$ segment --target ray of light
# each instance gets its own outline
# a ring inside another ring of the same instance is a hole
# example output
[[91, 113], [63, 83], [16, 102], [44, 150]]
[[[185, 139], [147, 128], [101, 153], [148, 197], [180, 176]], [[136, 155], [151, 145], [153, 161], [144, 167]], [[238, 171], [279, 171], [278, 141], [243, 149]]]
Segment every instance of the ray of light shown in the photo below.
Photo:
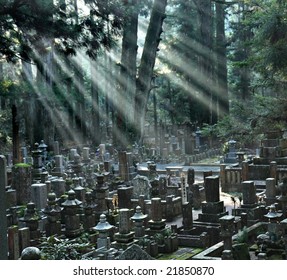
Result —
[[[59, 107], [55, 106], [56, 104], [55, 97], [51, 94], [47, 94], [43, 97], [43, 92], [41, 91], [36, 83], [30, 80], [30, 85], [31, 85], [37, 97], [41, 102], [43, 106], [49, 115], [52, 122], [57, 123], [61, 122], [64, 128], [65, 129], [58, 129], [58, 133], [61, 135], [62, 139], [70, 140], [76, 143], [81, 143], [80, 137], [75, 131], [71, 130], [68, 113]], [[47, 66], [38, 52], [33, 48], [33, 53], [38, 60], [42, 65], [44, 71], [47, 71]], [[56, 76], [50, 71], [52, 81], [56, 84], [60, 84], [60, 82]], [[65, 96], [71, 106], [72, 106], [71, 101], [70, 103], [71, 98], [69, 98], [64, 90], [59, 87], [62, 95]], [[49, 91], [51, 93], [52, 91], [52, 87]], [[68, 133], [68, 135], [65, 134]]]
[[[174, 75], [168, 75], [173, 82], [184, 89], [187, 93], [191, 95], [208, 108], [210, 105], [210, 101], [206, 94], [202, 94], [202, 92], [209, 93], [209, 92], [215, 97], [219, 97], [227, 100], [227, 96], [223, 95], [224, 89], [224, 85], [222, 81], [218, 82], [208, 76], [200, 69], [199, 70], [197, 62], [187, 57], [183, 57], [179, 56], [174, 52], [167, 49], [162, 49], [162, 54], [160, 58], [158, 58], [159, 63], [163, 63], [167, 62], [172, 67], [177, 68], [183, 75], [175, 77]], [[220, 106], [219, 110], [223, 110], [222, 106], [218, 105]], [[199, 45], [197, 44], [193, 46], [199, 47]], [[214, 106], [213, 110], [217, 110]]]

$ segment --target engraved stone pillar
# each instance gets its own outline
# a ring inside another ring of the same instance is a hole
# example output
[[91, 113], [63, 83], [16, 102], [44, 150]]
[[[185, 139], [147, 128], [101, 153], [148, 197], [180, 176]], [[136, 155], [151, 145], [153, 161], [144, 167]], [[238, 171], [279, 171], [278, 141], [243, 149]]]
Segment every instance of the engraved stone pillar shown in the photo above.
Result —
[[276, 182], [274, 178], [267, 178], [266, 180], [266, 184], [265, 201], [267, 206], [272, 204], [276, 202]]
[[195, 180], [195, 170], [193, 168], [189, 168], [187, 172], [187, 184], [190, 186], [194, 184]]
[[242, 181], [247, 181], [249, 178], [249, 165], [248, 161], [243, 161], [242, 164]]
[[118, 198], [119, 208], [126, 208], [130, 209], [132, 208], [132, 204], [131, 200], [133, 193], [133, 187], [131, 186], [128, 187], [124, 185], [120, 185], [118, 188]]
[[16, 190], [17, 200], [17, 204], [21, 205], [24, 204], [28, 203], [31, 199], [31, 194], [32, 174], [32, 168], [30, 165], [26, 165], [22, 166], [17, 164], [12, 167], [12, 188]]
[[205, 186], [206, 202], [217, 202], [220, 200], [219, 191], [219, 176], [209, 176], [205, 178]]
[[256, 191], [256, 187], [253, 181], [245, 181], [243, 182], [242, 183], [243, 201], [244, 205], [253, 205], [257, 203]]
[[150, 228], [149, 231], [149, 235], [153, 235], [157, 232], [161, 232], [165, 227], [165, 221], [166, 220], [162, 219], [162, 210], [161, 199], [159, 198], [152, 198], [151, 203], [151, 220], [149, 220], [148, 224]]
[[54, 158], [55, 162], [55, 166], [53, 170], [52, 171], [52, 175], [57, 176], [63, 176], [64, 172], [63, 157], [62, 155], [55, 155]]
[[225, 173], [226, 167], [228, 165], [222, 164], [220, 166], [220, 175], [221, 187], [223, 192], [227, 192], [229, 191], [228, 189], [228, 185], [226, 183], [226, 177]]
[[183, 227], [185, 231], [188, 230], [192, 229], [193, 225], [193, 218], [192, 205], [188, 202], [187, 202], [182, 205], [182, 213], [183, 219], [182, 221]]
[[234, 233], [234, 216], [226, 215], [228, 216], [224, 216], [219, 219], [220, 225], [221, 226], [220, 229], [221, 230], [220, 234], [223, 239], [224, 246], [224, 250], [228, 250], [232, 251], [232, 237]]
[[131, 224], [130, 217], [130, 210], [126, 208], [123, 208], [119, 210], [119, 232], [115, 234], [115, 236], [114, 237], [116, 242], [113, 244], [116, 248], [121, 249], [119, 248], [125, 249], [130, 246], [134, 243], [133, 238], [134, 240], [134, 232], [130, 231], [130, 222]]
[[154, 221], [161, 221], [162, 219], [162, 214], [161, 199], [159, 198], [152, 198], [151, 203], [151, 219]]
[[47, 199], [47, 188], [46, 184], [44, 184], [37, 182], [39, 183], [32, 184], [31, 187], [31, 198], [32, 200], [35, 204], [37, 209], [40, 211], [45, 208]]
[[58, 141], [54, 141], [53, 147], [54, 153], [55, 155], [59, 155], [60, 153], [59, 146], [59, 142]]
[[51, 181], [51, 187], [52, 191], [56, 194], [57, 197], [61, 197], [66, 191], [66, 186], [65, 182], [62, 177], [55, 179]]
[[8, 256], [8, 248], [7, 229], [6, 206], [6, 203], [4, 203], [6, 200], [6, 195], [7, 177], [6, 164], [6, 160], [5, 156], [1, 155], [0, 156], [0, 202], [1, 200], [0, 207], [0, 219], [1, 223], [0, 230], [0, 260], [7, 260]]
[[87, 162], [88, 161], [90, 160], [90, 154], [89, 156], [90, 152], [90, 148], [86, 147], [84, 147], [83, 150], [83, 160]]
[[[15, 260], [19, 259], [20, 255], [19, 244], [19, 230], [18, 226], [13, 226], [8, 228], [8, 235], [9, 253], [9, 259], [11, 260]], [[2, 251], [2, 248], [1, 249]]]
[[28, 227], [24, 227], [24, 228], [19, 229], [19, 240], [20, 248], [20, 252], [22, 252], [25, 248], [30, 246], [30, 232]]
[[272, 161], [271, 163], [270, 161], [270, 177], [275, 179], [275, 182], [277, 182], [277, 165], [276, 161]]

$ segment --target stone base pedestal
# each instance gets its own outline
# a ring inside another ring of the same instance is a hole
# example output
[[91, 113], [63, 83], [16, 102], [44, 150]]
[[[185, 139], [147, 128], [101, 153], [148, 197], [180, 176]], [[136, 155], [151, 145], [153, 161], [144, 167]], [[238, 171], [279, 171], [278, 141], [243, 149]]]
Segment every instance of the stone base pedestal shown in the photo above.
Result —
[[205, 214], [218, 214], [224, 212], [225, 212], [224, 202], [223, 201], [219, 201], [217, 202], [202, 202], [201, 207], [202, 205], [202, 213]]
[[114, 236], [115, 241], [119, 242], [120, 243], [128, 243], [132, 241], [133, 241], [134, 237], [134, 232], [130, 232], [125, 234], [121, 233], [116, 233]]
[[228, 213], [229, 212], [225, 211], [224, 202], [222, 201], [219, 201], [215, 202], [203, 202], [202, 205], [202, 213], [199, 213], [198, 217], [198, 221], [202, 222], [217, 223], [218, 223], [220, 218], [226, 215], [228, 215]]
[[165, 220], [163, 219], [160, 221], [154, 221], [152, 220], [148, 221], [148, 225], [151, 231], [152, 230], [159, 231], [165, 228], [166, 224], [165, 225]]
[[134, 244], [136, 244], [139, 242], [136, 240], [134, 240], [128, 243], [124, 243], [118, 242], [116, 241], [111, 244], [111, 247], [116, 249], [118, 250], [122, 249], [125, 250]]
[[151, 221], [148, 222], [148, 224], [149, 228], [147, 229], [146, 230], [146, 234], [150, 235], [148, 236], [153, 236], [158, 233], [163, 234], [163, 233], [165, 229], [166, 223], [165, 225], [165, 220], [160, 221], [156, 221], [156, 222], [151, 220]]
[[226, 215], [228, 215], [228, 212], [227, 211], [225, 212], [214, 214], [202, 213], [198, 214], [198, 221], [202, 222], [213, 223], [218, 223], [220, 218]]
[[265, 197], [264, 200], [266, 204], [266, 206], [269, 206], [277, 202], [278, 201], [276, 197], [272, 198]]
[[46, 231], [46, 234], [47, 236], [58, 235], [58, 236], [61, 235], [61, 225], [60, 221], [58, 221], [54, 223], [47, 223], [45, 227]]
[[262, 208], [256, 205], [242, 205], [241, 207], [236, 209], [232, 211], [235, 214], [233, 215], [239, 216], [243, 213], [246, 213], [247, 215], [247, 225], [250, 225], [260, 221], [262, 218]]

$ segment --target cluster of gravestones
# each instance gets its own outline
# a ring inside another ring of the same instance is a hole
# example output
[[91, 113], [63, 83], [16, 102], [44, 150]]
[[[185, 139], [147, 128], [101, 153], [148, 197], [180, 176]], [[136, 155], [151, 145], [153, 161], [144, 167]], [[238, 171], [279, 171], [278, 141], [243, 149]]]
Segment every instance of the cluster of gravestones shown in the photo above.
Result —
[[[70, 149], [68, 156], [61, 155], [59, 151], [59, 143], [55, 143], [51, 163], [47, 159], [47, 147], [43, 142], [39, 145], [36, 143], [30, 157], [24, 150], [23, 163], [13, 165], [10, 170], [3, 161], [1, 173], [7, 177], [3, 182], [5, 206], [2, 210], [8, 225], [2, 229], [8, 232], [8, 245], [7, 252], [10, 259], [18, 259], [22, 250], [30, 246], [41, 246], [42, 237], [57, 236], [71, 239], [79, 237], [83, 232], [91, 234], [97, 232], [97, 254], [102, 258], [109, 258], [115, 254], [113, 250], [127, 249], [130, 245], [138, 243], [140, 239], [148, 239], [145, 243], [146, 250], [155, 257], [159, 252], [169, 252], [177, 249], [178, 244], [175, 232], [167, 234], [165, 220], [171, 220], [176, 216], [181, 214], [181, 195], [180, 188], [173, 185], [168, 188], [168, 177], [159, 178], [156, 172], [155, 165], [150, 164], [148, 177], [137, 175], [132, 160], [132, 153], [118, 152], [118, 170], [113, 170], [113, 159], [105, 148], [105, 145], [100, 145], [97, 157], [91, 156], [89, 147], [83, 147], [80, 155], [77, 149]], [[165, 236], [164, 242], [157, 243], [153, 236]]]
[[[233, 258], [230, 254], [233, 234], [250, 225], [268, 218], [271, 224], [272, 219], [263, 206], [258, 202], [253, 181], [242, 182], [243, 202], [234, 212], [234, 216], [229, 216], [220, 197], [220, 185], [219, 176], [214, 176], [209, 171], [204, 175], [203, 188], [194, 182], [194, 169], [189, 168], [186, 175], [182, 171], [182, 167], [167, 167], [165, 175], [158, 175], [154, 162], [149, 162], [146, 176], [138, 174], [133, 162], [133, 152], [120, 152], [115, 156], [101, 144], [96, 155], [91, 152], [90, 148], [84, 147], [79, 154], [79, 149], [71, 149], [66, 156], [60, 154], [58, 142], [54, 146], [54, 153], [49, 163], [45, 143], [35, 144], [30, 157], [27, 153], [23, 158], [23, 163], [13, 165], [10, 171], [5, 156], [0, 156], [0, 201], [6, 201], [6, 204], [0, 204], [0, 219], [5, 222], [1, 228], [1, 259], [18, 259], [25, 248], [34, 247], [41, 247], [42, 239], [51, 236], [73, 240], [85, 233], [90, 236], [95, 248], [84, 255], [86, 258], [103, 259], [127, 258], [123, 252], [133, 247], [137, 255], [156, 257], [161, 253], [172, 253], [180, 247], [199, 247], [206, 248], [223, 240], [225, 248], [222, 258]], [[193, 209], [201, 209], [197, 220], [193, 219]], [[281, 199], [286, 213], [285, 190], [285, 196]], [[266, 190], [269, 199], [271, 186]], [[272, 225], [268, 231], [272, 232], [276, 227]], [[176, 223], [179, 216], [182, 224]], [[140, 251], [138, 244], [145, 252]]]

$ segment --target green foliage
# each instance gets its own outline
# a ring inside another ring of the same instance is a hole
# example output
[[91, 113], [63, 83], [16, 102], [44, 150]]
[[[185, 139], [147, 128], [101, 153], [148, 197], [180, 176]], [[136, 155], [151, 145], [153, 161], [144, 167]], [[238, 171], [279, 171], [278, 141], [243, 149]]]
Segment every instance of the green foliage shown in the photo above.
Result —
[[233, 259], [236, 260], [250, 260], [249, 249], [248, 245], [245, 243], [237, 243], [239, 244], [234, 244], [232, 250]]
[[[122, 23], [122, 16], [121, 1], [85, 1], [90, 9], [90, 14], [80, 12], [76, 14], [72, 3], [64, 5], [60, 2], [39, 0], [33, 1], [21, 1], [13, 0], [11, 1], [1, 1], [0, 10], [0, 26], [1, 24], [0, 36], [1, 40], [0, 53], [6, 60], [16, 62], [19, 57], [25, 60], [29, 60], [34, 57], [33, 52], [36, 48], [41, 54], [49, 52], [47, 40], [53, 38], [55, 42], [55, 48], [60, 52], [70, 55], [75, 54], [77, 49], [83, 48], [89, 56], [95, 58], [98, 52], [102, 47], [111, 48], [114, 41], [113, 36], [117, 36]], [[110, 33], [105, 32], [109, 25]]]
[[236, 242], [239, 243], [247, 243], [248, 241], [248, 234], [246, 226], [245, 228], [244, 226], [243, 230], [242, 230], [238, 232]]
[[219, 121], [214, 125], [205, 124], [202, 129], [203, 135], [208, 136], [214, 135], [220, 139], [223, 144], [232, 139], [237, 140], [239, 147], [251, 147], [258, 146], [258, 142], [262, 137], [264, 133], [268, 132], [271, 128], [274, 129], [285, 130], [287, 127], [287, 116], [286, 112], [287, 106], [287, 100], [283, 94], [275, 96], [269, 96], [255, 93], [248, 99], [250, 100], [244, 102], [239, 100], [234, 100], [230, 109], [230, 114]]
[[258, 9], [251, 14], [249, 21], [254, 21], [256, 22], [254, 46], [254, 55], [256, 59], [256, 69], [264, 74], [267, 69], [269, 74], [274, 75], [282, 73], [287, 74], [287, 49], [286, 45], [287, 33], [287, 17], [286, 15], [287, 5], [286, 1], [275, 1], [261, 2], [261, 9]]
[[60, 239], [52, 235], [42, 242], [40, 247], [41, 251], [42, 259], [49, 260], [78, 260], [83, 259], [82, 255], [91, 249], [91, 245], [86, 236], [82, 236], [73, 240], [65, 239]]
[[30, 164], [22, 163], [18, 163], [16, 164], [12, 167], [19, 168], [28, 168], [32, 166]]
[[10, 117], [10, 110], [1, 110], [0, 115], [0, 121], [1, 125], [0, 130], [0, 143], [1, 151], [2, 153], [10, 151], [12, 146], [12, 139], [10, 135], [11, 124]]

